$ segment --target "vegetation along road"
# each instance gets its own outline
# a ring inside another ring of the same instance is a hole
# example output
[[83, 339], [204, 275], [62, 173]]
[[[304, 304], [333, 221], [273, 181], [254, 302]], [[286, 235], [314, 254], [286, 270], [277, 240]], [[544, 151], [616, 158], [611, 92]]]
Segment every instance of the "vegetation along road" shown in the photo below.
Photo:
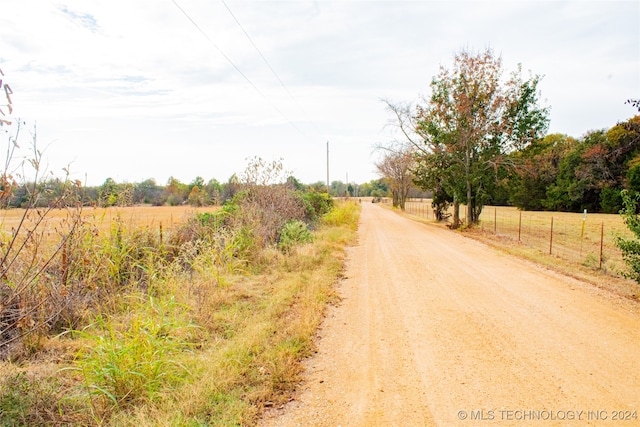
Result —
[[338, 288], [343, 302], [330, 310], [320, 333], [317, 355], [307, 361], [307, 376], [296, 399], [283, 408], [273, 410], [262, 421], [262, 426], [348, 426], [607, 425], [640, 425], [640, 309], [637, 304], [573, 279], [510, 256], [442, 228], [417, 223], [368, 202], [362, 209], [358, 245], [350, 249], [345, 279]]

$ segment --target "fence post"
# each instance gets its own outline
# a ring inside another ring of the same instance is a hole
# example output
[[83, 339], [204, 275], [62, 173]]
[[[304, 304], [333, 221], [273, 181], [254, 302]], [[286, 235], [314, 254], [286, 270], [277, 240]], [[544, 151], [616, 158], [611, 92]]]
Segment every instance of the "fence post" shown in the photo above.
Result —
[[553, 215], [551, 218], [550, 236], [549, 254], [551, 255], [552, 253], [553, 232]]
[[520, 209], [519, 214], [519, 219], [518, 236], [518, 242], [521, 242], [521, 232], [522, 216], [522, 212]]
[[603, 253], [603, 244], [604, 226], [604, 222], [602, 222], [601, 227], [601, 231], [600, 250], [599, 265], [599, 269], [602, 269]]
[[497, 234], [497, 207], [494, 207], [494, 234]]

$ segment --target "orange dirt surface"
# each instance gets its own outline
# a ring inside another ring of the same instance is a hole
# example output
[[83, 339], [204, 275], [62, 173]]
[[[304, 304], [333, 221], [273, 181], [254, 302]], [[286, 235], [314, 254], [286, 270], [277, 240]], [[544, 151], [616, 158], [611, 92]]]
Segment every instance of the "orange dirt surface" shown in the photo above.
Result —
[[371, 203], [364, 203], [359, 228], [359, 245], [350, 248], [344, 280], [337, 287], [343, 302], [329, 310], [319, 334], [317, 354], [305, 362], [305, 378], [295, 399], [288, 405], [268, 411], [259, 426], [459, 426], [640, 425], [640, 305], [603, 290], [498, 251], [482, 243], [438, 227], [417, 223]]

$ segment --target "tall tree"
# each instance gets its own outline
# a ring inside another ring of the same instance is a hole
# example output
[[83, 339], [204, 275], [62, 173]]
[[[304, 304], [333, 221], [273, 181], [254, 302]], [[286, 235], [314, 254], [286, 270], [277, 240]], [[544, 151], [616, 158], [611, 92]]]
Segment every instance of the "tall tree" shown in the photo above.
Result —
[[417, 133], [423, 140], [423, 154], [419, 162], [422, 170], [434, 175], [441, 171], [440, 185], [454, 200], [454, 227], [458, 226], [458, 205], [462, 202], [467, 204], [467, 221], [471, 224], [476, 224], [484, 204], [489, 199], [496, 185], [498, 168], [506, 165], [509, 153], [528, 144], [544, 135], [548, 125], [548, 109], [538, 106], [538, 92], [539, 76], [533, 76], [526, 80], [522, 78], [520, 66], [506, 83], [501, 82], [502, 72], [501, 59], [489, 49], [477, 54], [464, 50], [455, 55], [453, 67], [449, 69], [442, 67], [439, 73], [431, 82], [431, 97], [424, 106], [418, 106], [415, 120]]
[[134, 185], [133, 198], [133, 204], [151, 204], [157, 206], [164, 204], [165, 200], [163, 197], [163, 188], [156, 183], [155, 179], [150, 178]]

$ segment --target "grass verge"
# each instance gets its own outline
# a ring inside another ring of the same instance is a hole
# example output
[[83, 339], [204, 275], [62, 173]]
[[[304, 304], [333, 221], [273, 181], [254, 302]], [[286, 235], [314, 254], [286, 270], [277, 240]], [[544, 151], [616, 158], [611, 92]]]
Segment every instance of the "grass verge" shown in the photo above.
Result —
[[[22, 363], [0, 362], [0, 424], [6, 425], [221, 426], [245, 426], [254, 424], [264, 409], [287, 401], [299, 380], [302, 359], [310, 355], [314, 348], [313, 338], [329, 303], [335, 300], [334, 285], [342, 273], [346, 246], [354, 242], [360, 206], [356, 203], [338, 203], [313, 233], [313, 242], [291, 246], [285, 251], [272, 247], [260, 251], [251, 264], [240, 267], [226, 261], [221, 269], [215, 254], [198, 247], [189, 256], [189, 268], [173, 271], [170, 265], [151, 275], [145, 270], [143, 287], [130, 285], [124, 295], [107, 295], [109, 312], [95, 312], [94, 319], [87, 327], [49, 339], [35, 357]], [[175, 262], [187, 263], [182, 257]]]

